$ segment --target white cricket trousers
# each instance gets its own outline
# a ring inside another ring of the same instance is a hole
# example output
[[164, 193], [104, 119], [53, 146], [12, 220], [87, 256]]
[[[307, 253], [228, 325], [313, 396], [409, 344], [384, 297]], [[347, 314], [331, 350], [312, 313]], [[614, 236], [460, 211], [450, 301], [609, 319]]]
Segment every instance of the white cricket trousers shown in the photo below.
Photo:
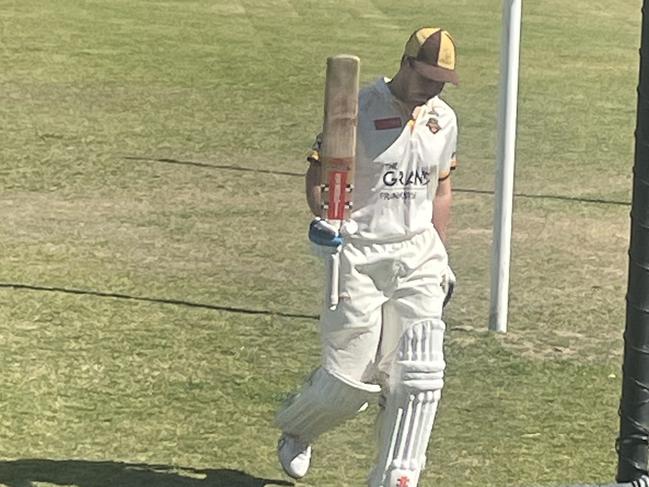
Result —
[[447, 255], [444, 246], [432, 224], [429, 229], [407, 240], [391, 243], [379, 243], [350, 239], [341, 248], [339, 258], [339, 297], [337, 306], [332, 310], [325, 304], [320, 320], [322, 347], [322, 365], [324, 369], [359, 382], [383, 384], [386, 380], [393, 362], [400, 338], [409, 326], [426, 319], [441, 318], [444, 295], [442, 287], [442, 275], [447, 265]]

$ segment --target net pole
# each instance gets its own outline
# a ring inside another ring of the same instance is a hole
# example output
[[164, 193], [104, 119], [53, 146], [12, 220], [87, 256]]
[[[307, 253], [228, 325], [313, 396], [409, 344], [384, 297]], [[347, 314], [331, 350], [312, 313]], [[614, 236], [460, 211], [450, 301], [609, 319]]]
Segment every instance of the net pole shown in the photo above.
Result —
[[509, 272], [510, 268], [514, 181], [518, 88], [520, 49], [522, 6], [522, 0], [503, 0], [501, 56], [501, 73], [498, 122], [498, 133], [496, 181], [491, 268], [491, 291], [489, 321], [489, 330], [503, 333], [507, 331], [509, 291]]
[[631, 213], [631, 230], [629, 252], [628, 285], [626, 299], [626, 319], [624, 337], [623, 381], [619, 412], [620, 416], [620, 430], [617, 442], [618, 461], [617, 482], [628, 482], [639, 479], [647, 474], [649, 446], [649, 97], [649, 21], [645, 15], [649, 0], [643, 0], [642, 21], [636, 128], [635, 135], [635, 156], [633, 170], [633, 191]]

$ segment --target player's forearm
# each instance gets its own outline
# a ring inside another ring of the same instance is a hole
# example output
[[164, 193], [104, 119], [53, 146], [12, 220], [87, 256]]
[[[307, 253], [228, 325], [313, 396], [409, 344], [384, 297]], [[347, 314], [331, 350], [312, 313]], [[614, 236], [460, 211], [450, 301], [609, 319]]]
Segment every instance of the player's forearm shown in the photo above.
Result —
[[447, 241], [447, 230], [451, 215], [452, 196], [452, 192], [450, 188], [450, 181], [437, 191], [433, 205], [433, 215], [432, 222], [443, 243], [446, 245]]
[[307, 203], [310, 209], [315, 216], [320, 216], [320, 196], [321, 198], [320, 189], [320, 164], [312, 162], [309, 166], [306, 173], [305, 178], [306, 188], [305, 186]]
[[433, 224], [445, 246], [447, 242], [447, 233], [448, 223], [450, 219], [450, 204], [448, 205], [440, 205], [436, 206], [435, 211], [433, 217]]

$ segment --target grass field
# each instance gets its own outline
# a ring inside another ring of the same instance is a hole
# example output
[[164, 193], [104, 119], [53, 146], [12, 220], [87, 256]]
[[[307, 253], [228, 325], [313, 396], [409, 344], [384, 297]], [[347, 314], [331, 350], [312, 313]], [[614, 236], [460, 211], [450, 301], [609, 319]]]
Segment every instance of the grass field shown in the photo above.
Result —
[[[487, 334], [488, 297], [501, 6], [496, 0], [389, 1], [385, 0], [164, 0], [0, 0], [0, 485], [11, 487], [191, 487], [291, 485], [276, 463], [272, 415], [286, 392], [294, 388], [318, 361], [317, 315], [320, 302], [319, 269], [304, 240], [309, 217], [302, 191], [303, 157], [321, 123], [324, 58], [347, 51], [361, 56], [363, 81], [394, 73], [407, 35], [419, 25], [442, 24], [458, 38], [461, 87], [447, 89], [446, 98], [458, 112], [461, 134], [450, 251], [460, 285], [448, 312], [448, 379], [422, 485], [478, 487], [551, 485], [608, 482], [614, 478], [628, 239], [628, 227], [640, 22], [640, 1], [535, 0], [524, 5], [510, 320], [507, 335]], [[365, 415], [317, 443], [312, 473], [298, 486], [362, 486], [372, 456], [371, 415]]]

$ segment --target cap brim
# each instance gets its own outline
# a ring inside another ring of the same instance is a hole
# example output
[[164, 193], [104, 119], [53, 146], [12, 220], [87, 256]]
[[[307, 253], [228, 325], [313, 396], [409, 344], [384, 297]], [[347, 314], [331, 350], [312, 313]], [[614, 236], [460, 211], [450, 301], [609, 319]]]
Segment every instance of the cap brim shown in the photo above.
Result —
[[459, 78], [456, 71], [443, 68], [437, 66], [433, 66], [427, 63], [413, 59], [412, 62], [413, 69], [419, 74], [424, 77], [436, 81], [449, 82], [455, 85], [459, 85]]

